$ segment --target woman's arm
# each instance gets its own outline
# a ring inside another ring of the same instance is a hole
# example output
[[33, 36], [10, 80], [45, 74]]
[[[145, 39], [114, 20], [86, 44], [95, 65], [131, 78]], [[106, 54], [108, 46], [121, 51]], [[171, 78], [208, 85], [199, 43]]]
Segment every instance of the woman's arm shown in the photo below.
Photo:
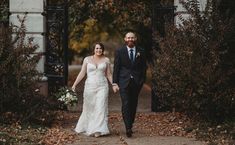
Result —
[[75, 89], [78, 83], [83, 79], [86, 74], [87, 64], [87, 57], [86, 57], [83, 62], [81, 70], [78, 75], [72, 87], [72, 90], [75, 91]]
[[110, 83], [111, 85], [113, 83], [112, 79], [111, 66], [110, 60], [107, 58], [107, 63], [106, 76]]

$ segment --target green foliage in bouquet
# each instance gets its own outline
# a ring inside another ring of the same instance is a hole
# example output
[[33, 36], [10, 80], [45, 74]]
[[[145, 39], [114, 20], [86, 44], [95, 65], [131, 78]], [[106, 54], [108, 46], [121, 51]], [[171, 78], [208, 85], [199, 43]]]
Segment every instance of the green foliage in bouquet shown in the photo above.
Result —
[[64, 105], [69, 106], [67, 105], [72, 106], [73, 106], [77, 104], [78, 102], [78, 98], [76, 92], [72, 91], [70, 88], [66, 87], [63, 87], [59, 89], [58, 93], [55, 94], [55, 96], [58, 100], [59, 101]]

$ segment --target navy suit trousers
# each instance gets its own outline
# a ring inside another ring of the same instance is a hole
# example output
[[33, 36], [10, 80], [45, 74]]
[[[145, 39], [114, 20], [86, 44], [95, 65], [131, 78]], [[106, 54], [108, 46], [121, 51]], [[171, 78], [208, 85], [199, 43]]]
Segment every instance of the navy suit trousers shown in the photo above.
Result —
[[133, 125], [135, 118], [136, 112], [138, 101], [138, 97], [140, 90], [142, 86], [138, 85], [134, 80], [135, 79], [130, 79], [129, 83], [126, 88], [120, 88], [120, 94], [122, 102], [122, 114], [126, 129], [131, 129]]

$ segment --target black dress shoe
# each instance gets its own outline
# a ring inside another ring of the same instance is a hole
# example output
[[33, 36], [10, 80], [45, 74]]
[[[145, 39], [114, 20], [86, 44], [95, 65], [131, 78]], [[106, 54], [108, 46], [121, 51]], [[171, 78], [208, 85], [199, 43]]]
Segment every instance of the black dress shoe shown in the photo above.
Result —
[[132, 133], [133, 133], [131, 129], [129, 129], [126, 131], [126, 135], [128, 138], [132, 137]]

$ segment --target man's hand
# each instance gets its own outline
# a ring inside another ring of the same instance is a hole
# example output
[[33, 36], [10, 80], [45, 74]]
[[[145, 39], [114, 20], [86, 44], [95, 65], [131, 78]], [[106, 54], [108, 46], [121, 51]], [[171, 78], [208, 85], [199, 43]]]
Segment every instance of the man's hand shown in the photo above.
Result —
[[114, 85], [112, 86], [114, 93], [115, 93], [119, 91], [119, 86], [118, 85]]

